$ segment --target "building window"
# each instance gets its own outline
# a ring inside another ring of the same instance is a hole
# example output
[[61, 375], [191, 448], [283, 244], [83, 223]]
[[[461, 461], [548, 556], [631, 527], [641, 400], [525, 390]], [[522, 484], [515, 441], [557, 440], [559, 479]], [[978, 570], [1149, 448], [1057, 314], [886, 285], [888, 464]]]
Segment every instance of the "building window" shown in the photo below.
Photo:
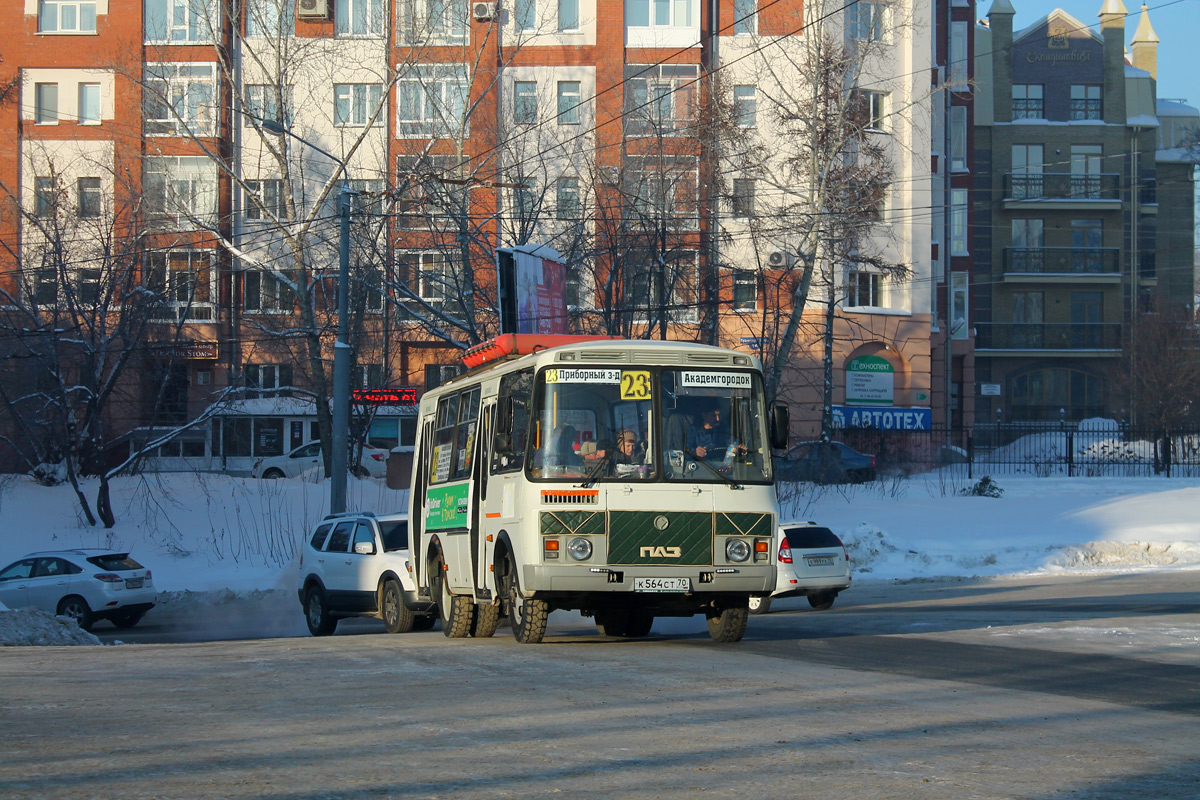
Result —
[[451, 65], [425, 65], [412, 68], [406, 77], [397, 83], [398, 107], [397, 138], [422, 138], [433, 135], [454, 136], [467, 136], [466, 108], [469, 95], [470, 83], [465, 72], [465, 64]]
[[464, 0], [401, 0], [396, 4], [400, 15], [399, 26], [399, 36], [405, 43], [414, 44], [427, 42], [450, 43], [464, 43], [468, 35], [468, 3]]
[[1064, 368], [1039, 368], [1014, 377], [1011, 382], [1011, 418], [1018, 421], [1060, 421], [1065, 413], [1067, 420], [1081, 420], [1091, 416], [1103, 415], [1103, 382], [1101, 378], [1079, 370]]
[[94, 0], [41, 0], [38, 17], [39, 33], [96, 33], [97, 4]]
[[949, 47], [948, 81], [952, 89], [959, 91], [967, 89], [969, 73], [968, 46], [969, 23], [956, 21], [951, 23]]
[[736, 218], [749, 218], [754, 215], [755, 203], [755, 179], [733, 179], [732, 184], [732, 215]]
[[887, 4], [882, 0], [857, 0], [849, 5], [847, 9], [847, 31], [850, 38], [856, 40], [878, 42], [883, 41], [886, 34], [886, 22]]
[[734, 0], [734, 27], [733, 31], [735, 35], [749, 35], [757, 32], [757, 0]]
[[[383, 377], [383, 369], [382, 364], [356, 364], [353, 379], [353, 388], [368, 390], [385, 388]], [[394, 430], [394, 421], [391, 426]]]
[[213, 319], [211, 251], [193, 250], [177, 250], [149, 253], [146, 258], [144, 281], [147, 288], [159, 295], [163, 302], [159, 318], [166, 320], [209, 320]]
[[580, 82], [576, 81], [558, 81], [558, 124], [578, 124], [580, 120], [581, 95]]
[[101, 110], [100, 106], [101, 94], [100, 83], [80, 83], [78, 87], [78, 106], [77, 111], [79, 124], [99, 124], [101, 120]]
[[951, 189], [950, 227], [950, 251], [952, 256], [963, 256], [968, 255], [968, 189]]
[[292, 115], [292, 91], [290, 86], [277, 87], [273, 85], [246, 84], [245, 89], [245, 104], [244, 127], [253, 127], [265, 120], [276, 122], [286, 127], [290, 126]]
[[1040, 84], [1014, 84], [1012, 88], [1013, 95], [1012, 100], [1012, 114], [1013, 120], [1030, 119], [1044, 119], [1044, 86]]
[[556, 213], [559, 220], [575, 221], [581, 217], [581, 205], [579, 193], [579, 180], [574, 177], [560, 177], [557, 182], [556, 189]]
[[666, 64], [657, 66], [627, 65], [625, 72], [626, 102], [625, 115], [626, 132], [632, 135], [694, 135], [695, 101], [699, 69], [697, 65]]
[[626, 24], [631, 27], [695, 27], [695, 0], [625, 0]]
[[210, 44], [215, 41], [214, 34], [220, 31], [220, 18], [218, 0], [144, 0], [144, 11], [145, 39], [147, 43]]
[[246, 311], [265, 313], [291, 313], [294, 308], [294, 290], [289, 283], [292, 278], [291, 274], [285, 273], [280, 275], [255, 269], [244, 271], [244, 305]]
[[527, 32], [535, 30], [537, 25], [536, 0], [515, 0], [515, 26], [517, 31]]
[[757, 299], [758, 287], [757, 274], [751, 271], [743, 270], [733, 272], [733, 310], [744, 312], [757, 310]]
[[698, 162], [695, 158], [680, 156], [667, 163], [654, 157], [631, 157], [627, 160], [624, 193], [629, 200], [627, 208], [627, 220], [640, 224], [666, 222], [680, 229], [693, 230], [698, 229]]
[[579, 29], [579, 0], [558, 0], [558, 27], [560, 31], [575, 31]]
[[527, 221], [532, 220], [537, 216], [539, 201], [535, 180], [527, 176], [521, 176], [515, 182], [519, 185], [514, 188], [512, 193], [513, 209], [518, 221]]
[[752, 128], [756, 126], [756, 88], [752, 86], [734, 86], [734, 112], [736, 123], [739, 127]]
[[58, 297], [58, 271], [54, 268], [43, 268], [37, 270], [33, 278], [33, 284], [31, 290], [33, 305], [47, 307], [56, 305]]
[[266, 397], [291, 396], [290, 389], [293, 385], [292, 366], [288, 364], [269, 365], [265, 364], [245, 364], [244, 373], [247, 399], [256, 399]]
[[382, 115], [375, 115], [383, 101], [383, 88], [381, 84], [336, 84], [334, 88], [335, 100], [335, 108], [334, 125], [344, 127], [365, 126], [374, 115], [376, 124], [380, 124]]
[[97, 268], [87, 268], [79, 270], [76, 286], [77, 298], [80, 305], [88, 307], [93, 307], [99, 304], [101, 297], [101, 284], [102, 270]]
[[1101, 120], [1103, 116], [1102, 97], [1102, 85], [1071, 85], [1070, 120]]
[[533, 81], [515, 81], [514, 86], [514, 122], [521, 125], [536, 124], [538, 115], [537, 83]]
[[1100, 199], [1103, 193], [1102, 176], [1101, 172], [1103, 155], [1101, 145], [1071, 145], [1071, 196], [1075, 198]]
[[1040, 198], [1043, 194], [1043, 161], [1044, 149], [1042, 145], [1022, 145], [1018, 144], [1011, 147], [1012, 171], [1012, 182], [1010, 196], [1016, 199]]
[[697, 293], [697, 258], [695, 252], [679, 251], [668, 255], [664, 263], [654, 254], [645, 255], [646, 262], [642, 267], [632, 266], [627, 267], [629, 277], [624, 288], [627, 306], [636, 309], [634, 319], [639, 322], [657, 322], [661, 316], [674, 323], [693, 323], [698, 320]]
[[195, 223], [199, 225], [213, 224], [217, 208], [217, 184], [216, 165], [208, 157], [180, 156], [159, 156], [145, 158], [143, 185], [145, 208], [152, 220], [161, 223]]
[[866, 130], [884, 131], [884, 121], [886, 114], [886, 94], [881, 92], [866, 90], [856, 90], [856, 98], [860, 105], [861, 121]]
[[349, 187], [354, 194], [351, 199], [354, 215], [378, 216], [385, 213], [385, 185], [383, 179], [352, 179], [347, 182]]
[[34, 118], [36, 124], [57, 124], [58, 118], [58, 83], [36, 83], [34, 89], [35, 99]]
[[338, 0], [335, 4], [335, 34], [340, 37], [378, 37], [384, 34], [384, 0]]
[[246, 37], [251, 38], [261, 38], [278, 39], [285, 36], [293, 36], [295, 32], [295, 0], [246, 0]]
[[951, 272], [950, 301], [950, 331], [952, 339], [968, 339], [970, 335], [970, 330], [967, 324], [969, 317], [969, 274], [965, 272]]
[[56, 199], [55, 180], [51, 177], [35, 177], [34, 182], [34, 215], [39, 218], [46, 218], [54, 215], [56, 207]]
[[243, 198], [244, 218], [249, 221], [270, 220], [288, 220], [288, 212], [284, 184], [281, 179], [266, 179], [262, 180], [246, 180]]
[[405, 252], [397, 254], [397, 276], [399, 283], [419, 298], [422, 303], [415, 304], [414, 308], [418, 309], [423, 303], [439, 310], [450, 301], [459, 297], [458, 269], [445, 253], [437, 252]]
[[102, 192], [101, 179], [97, 177], [80, 177], [77, 182], [78, 204], [78, 217], [83, 218], [91, 218], [100, 217], [102, 212]]
[[145, 132], [150, 135], [213, 135], [214, 129], [215, 64], [160, 63], [148, 65], [145, 72], [145, 86], [143, 96]]
[[952, 106], [950, 119], [951, 131], [950, 144], [951, 148], [950, 159], [951, 171], [959, 172], [968, 170], [967, 157], [967, 113], [968, 109], [964, 106]]
[[881, 291], [881, 274], [852, 267], [847, 270], [846, 306], [857, 307], [879, 307], [883, 305]]

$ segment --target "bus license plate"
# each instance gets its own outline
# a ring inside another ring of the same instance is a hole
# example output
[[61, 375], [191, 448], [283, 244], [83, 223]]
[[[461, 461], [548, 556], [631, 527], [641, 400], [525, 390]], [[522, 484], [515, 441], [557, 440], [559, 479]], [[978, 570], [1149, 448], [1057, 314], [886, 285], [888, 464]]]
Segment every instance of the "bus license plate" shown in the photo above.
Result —
[[826, 556], [827, 557], [806, 557], [806, 560], [809, 566], [817, 567], [818, 566], [834, 566], [834, 558]]
[[691, 588], [689, 578], [685, 577], [677, 578], [635, 578], [634, 587], [635, 592], [689, 592]]

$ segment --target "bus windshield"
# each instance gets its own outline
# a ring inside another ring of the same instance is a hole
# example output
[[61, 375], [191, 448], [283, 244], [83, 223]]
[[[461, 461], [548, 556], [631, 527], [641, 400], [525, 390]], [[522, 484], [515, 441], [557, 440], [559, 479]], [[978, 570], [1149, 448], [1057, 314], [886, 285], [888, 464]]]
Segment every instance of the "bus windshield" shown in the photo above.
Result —
[[622, 481], [769, 482], [771, 478], [770, 454], [767, 449], [761, 378], [753, 371], [604, 367], [553, 367], [540, 371], [535, 385], [529, 476], [536, 479]]

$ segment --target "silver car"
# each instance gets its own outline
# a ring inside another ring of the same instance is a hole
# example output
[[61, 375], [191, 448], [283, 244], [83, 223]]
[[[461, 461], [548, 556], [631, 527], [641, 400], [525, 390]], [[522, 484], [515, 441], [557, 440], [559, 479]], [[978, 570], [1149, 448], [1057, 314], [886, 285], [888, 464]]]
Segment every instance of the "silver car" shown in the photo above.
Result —
[[125, 553], [99, 549], [77, 549], [32, 553], [0, 570], [0, 602], [11, 609], [31, 607], [75, 619], [82, 629], [89, 630], [97, 620], [108, 620], [119, 628], [133, 628], [154, 605], [155, 595], [151, 571]]
[[750, 598], [749, 609], [752, 614], [763, 614], [769, 611], [772, 600], [777, 598], [805, 596], [814, 610], [825, 610], [831, 607], [838, 594], [851, 585], [851, 571], [847, 552], [842, 541], [830, 529], [810, 521], [780, 524], [775, 540], [777, 572], [776, 590], [769, 596]]

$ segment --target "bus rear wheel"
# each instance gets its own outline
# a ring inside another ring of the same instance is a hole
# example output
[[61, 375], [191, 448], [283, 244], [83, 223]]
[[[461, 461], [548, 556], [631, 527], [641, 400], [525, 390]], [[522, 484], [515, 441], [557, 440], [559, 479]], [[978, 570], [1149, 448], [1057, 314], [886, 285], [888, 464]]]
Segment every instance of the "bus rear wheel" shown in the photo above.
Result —
[[747, 626], [749, 613], [746, 606], [726, 607], [710, 611], [707, 617], [707, 623], [711, 638], [716, 642], [731, 643], [740, 641], [743, 637]]
[[523, 644], [536, 644], [542, 641], [546, 631], [550, 609], [547, 601], [537, 598], [522, 598], [516, 568], [510, 557], [505, 560], [505, 594], [508, 600], [510, 624], [516, 641]]
[[488, 638], [493, 636], [498, 627], [500, 619], [500, 609], [498, 605], [476, 603], [471, 628], [471, 636], [477, 638]]
[[443, 562], [439, 560], [435, 563], [438, 585], [438, 609], [444, 635], [449, 638], [464, 638], [469, 635], [474, 614], [473, 599], [464, 595], [455, 595], [450, 592]]

